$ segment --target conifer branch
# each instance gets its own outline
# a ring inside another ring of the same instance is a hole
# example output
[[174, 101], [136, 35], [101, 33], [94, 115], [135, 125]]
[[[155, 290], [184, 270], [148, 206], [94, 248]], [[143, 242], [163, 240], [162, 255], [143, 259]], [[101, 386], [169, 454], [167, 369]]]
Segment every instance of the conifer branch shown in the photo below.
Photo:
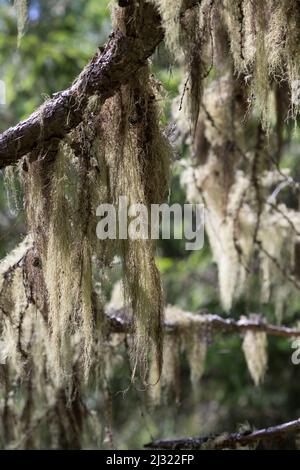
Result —
[[156, 440], [145, 445], [144, 447], [150, 449], [179, 450], [187, 449], [188, 450], [215, 449], [235, 449], [241, 447], [254, 445], [265, 440], [272, 440], [285, 437], [290, 433], [297, 433], [300, 429], [300, 418], [296, 419], [296, 420], [267, 428], [253, 431], [254, 432], [234, 433], [232, 434], [224, 433], [220, 435], [201, 438], [188, 438], [169, 440]]
[[[185, 329], [196, 328], [200, 330], [213, 332], [216, 331], [243, 333], [250, 331], [265, 333], [271, 336], [289, 338], [300, 337], [300, 329], [266, 323], [260, 315], [257, 315], [253, 318], [241, 317], [238, 321], [231, 318], [224, 318], [219, 315], [203, 312], [192, 313], [183, 311], [176, 307], [176, 316], [170, 314], [167, 306], [164, 324], [166, 334], [176, 334]], [[26, 237], [23, 242], [4, 259], [0, 264], [0, 276], [6, 277], [10, 273], [17, 267], [24, 264], [25, 259], [29, 256], [33, 249], [33, 243], [30, 237]], [[107, 333], [126, 333], [130, 334], [132, 330], [132, 324], [128, 309], [124, 308], [118, 309], [110, 308], [106, 313], [106, 321]], [[35, 253], [33, 257], [35, 265], [40, 264]]]
[[143, 7], [143, 17], [142, 24], [137, 34], [125, 35], [119, 30], [113, 32], [106, 46], [97, 52], [70, 88], [54, 94], [52, 99], [47, 101], [30, 116], [25, 120], [10, 128], [0, 135], [0, 169], [15, 163], [23, 156], [30, 152], [36, 152], [50, 144], [52, 139], [61, 139], [73, 129], [77, 127], [82, 120], [84, 111], [87, 105], [89, 97], [97, 95], [100, 101], [100, 106], [122, 86], [127, 83], [135, 76], [137, 71], [146, 64], [147, 60], [153, 53], [158, 45], [163, 39], [164, 35], [159, 15], [153, 4], [147, 2]]

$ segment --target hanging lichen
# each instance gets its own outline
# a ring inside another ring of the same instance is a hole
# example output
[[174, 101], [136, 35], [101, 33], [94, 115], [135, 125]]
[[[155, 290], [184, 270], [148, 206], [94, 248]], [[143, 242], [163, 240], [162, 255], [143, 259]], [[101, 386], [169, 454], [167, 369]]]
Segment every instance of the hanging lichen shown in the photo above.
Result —
[[248, 368], [252, 378], [257, 387], [263, 380], [266, 372], [268, 360], [267, 349], [267, 337], [265, 333], [248, 331], [247, 332], [244, 337], [243, 344], [243, 349]]
[[19, 210], [21, 205], [20, 201], [19, 186], [19, 168], [17, 167], [10, 166], [5, 168], [4, 177], [4, 183], [6, 188], [7, 196], [7, 201], [8, 205], [11, 215], [16, 215]]
[[[94, 441], [97, 446], [102, 442], [102, 429], [105, 425], [105, 419], [100, 422], [98, 411], [86, 408], [82, 400], [83, 385], [80, 356], [82, 348], [79, 335], [73, 335], [72, 350], [72, 359], [69, 371], [70, 375], [67, 380], [56, 382], [57, 374], [53, 366], [53, 341], [49, 335], [49, 327], [46, 316], [47, 310], [38, 308], [37, 287], [38, 277], [41, 266], [37, 259], [33, 241], [29, 236], [6, 258], [0, 263], [0, 311], [1, 319], [0, 340], [1, 374], [0, 391], [2, 399], [0, 403], [1, 424], [0, 429], [1, 448], [23, 449], [44, 447], [46, 439], [50, 448], [79, 448], [85, 445], [85, 437], [89, 435], [88, 447]], [[45, 428], [49, 429], [46, 437], [40, 430]], [[103, 355], [102, 360], [103, 368], [107, 367], [104, 362], [107, 358]], [[97, 385], [102, 386], [103, 378], [98, 376], [102, 381]], [[108, 358], [117, 358], [116, 353]], [[64, 438], [59, 437], [62, 431]]]
[[167, 335], [164, 342], [163, 357], [163, 365], [161, 374], [155, 362], [153, 362], [150, 370], [149, 379], [150, 386], [149, 391], [150, 398], [153, 405], [159, 405], [162, 403], [167, 403], [173, 400], [179, 403], [180, 397], [180, 345], [181, 343], [180, 338], [175, 335]]
[[[206, 229], [215, 261], [218, 267], [220, 296], [222, 305], [226, 311], [230, 310], [238, 299], [249, 294], [248, 290], [251, 270], [259, 250], [262, 302], [269, 302], [272, 297], [277, 319], [281, 320], [289, 294], [296, 294], [297, 282], [293, 274], [293, 250], [297, 243], [300, 218], [299, 213], [282, 204], [278, 206], [269, 202], [274, 188], [287, 184], [288, 175], [285, 169], [278, 173], [276, 168], [272, 171], [269, 153], [272, 143], [276, 142], [275, 132], [269, 131], [268, 142], [259, 123], [255, 133], [249, 130], [252, 122], [247, 123], [247, 107], [240, 81], [235, 79], [227, 70], [225, 75], [213, 81], [205, 90], [202, 101], [202, 110], [196, 135], [197, 139], [191, 151], [196, 150], [203, 153], [194, 155], [194, 161], [199, 161], [199, 166], [193, 165], [184, 171], [181, 181], [186, 188], [188, 199], [193, 202], [204, 203], [206, 212]], [[245, 141], [245, 135], [252, 135], [254, 149], [248, 150], [249, 142]], [[176, 113], [177, 122], [181, 129], [182, 122]], [[292, 243], [286, 246], [285, 241], [288, 236]], [[225, 71], [222, 63], [219, 71]], [[183, 126], [183, 136], [187, 129]], [[246, 122], [241, 126], [243, 118]]]
[[208, 345], [207, 330], [203, 324], [201, 316], [195, 322], [195, 315], [184, 312], [177, 307], [168, 305], [165, 312], [165, 323], [171, 328], [171, 332], [165, 336], [163, 355], [163, 366], [160, 380], [156, 362], [152, 360], [149, 375], [149, 394], [151, 404], [157, 406], [165, 402], [169, 402], [175, 399], [178, 403], [181, 398], [181, 391], [182, 365], [181, 354], [185, 352], [189, 367], [191, 384], [196, 391], [199, 386], [201, 379], [204, 373]]
[[184, 0], [151, 0], [158, 8], [160, 12], [165, 30], [165, 38], [166, 44], [172, 53], [176, 58], [180, 59], [182, 52], [180, 45], [181, 17], [182, 3], [183, 5]]

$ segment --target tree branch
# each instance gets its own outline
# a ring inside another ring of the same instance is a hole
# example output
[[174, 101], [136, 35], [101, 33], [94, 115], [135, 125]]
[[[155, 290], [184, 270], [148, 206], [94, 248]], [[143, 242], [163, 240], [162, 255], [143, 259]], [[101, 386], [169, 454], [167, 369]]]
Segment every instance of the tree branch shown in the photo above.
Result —
[[[260, 317], [256, 320], [245, 318], [241, 318], [240, 320], [226, 319], [214, 314], [200, 313], [191, 313], [178, 310], [175, 318], [170, 312], [170, 308], [166, 307], [165, 318], [164, 324], [166, 333], [177, 333], [185, 329], [197, 328], [213, 330], [218, 330], [226, 332], [230, 332], [245, 333], [246, 331], [263, 332], [271, 336], [284, 337], [300, 337], [300, 330], [287, 327], [274, 325], [266, 323]], [[108, 323], [110, 327], [111, 332], [122, 333], [130, 333], [132, 327], [128, 312], [124, 309], [110, 309], [106, 314]]]
[[252, 445], [264, 440], [267, 440], [285, 437], [288, 433], [297, 433], [300, 429], [300, 418], [293, 421], [275, 426], [250, 432], [230, 434], [226, 433], [216, 436], [200, 438], [192, 438], [168, 440], [156, 440], [145, 445], [144, 447], [152, 449], [180, 450], [187, 449], [191, 450], [210, 449], [224, 449], [229, 448], [233, 449], [242, 446]]
[[[164, 325], [166, 333], [176, 334], [181, 331], [194, 328], [199, 331], [209, 329], [209, 331], [218, 331], [242, 333], [250, 330], [256, 332], [264, 332], [272, 336], [289, 338], [296, 337], [300, 337], [300, 329], [288, 328], [290, 327], [269, 324], [264, 321], [261, 316], [257, 315], [255, 319], [243, 317], [238, 320], [229, 318], [225, 319], [218, 315], [200, 312], [196, 313], [186, 312], [176, 307], [167, 306], [165, 312], [165, 316]], [[17, 267], [24, 264], [25, 259], [32, 259], [37, 269], [40, 269], [40, 263], [34, 250], [33, 240], [27, 236], [9, 255], [0, 262], [0, 281], [10, 273]], [[125, 308], [109, 308], [106, 312], [106, 324], [108, 333], [126, 333], [130, 334], [132, 330], [132, 324], [129, 310]], [[0, 283], [0, 295], [1, 293], [1, 281]]]
[[0, 169], [15, 163], [24, 155], [33, 151], [37, 152], [54, 138], [61, 139], [80, 123], [89, 97], [98, 94], [101, 105], [118, 90], [120, 86], [127, 83], [146, 62], [163, 38], [163, 32], [159, 15], [153, 4], [145, 3], [143, 10], [142, 24], [138, 35], [125, 35], [120, 31], [113, 32], [105, 48], [94, 56], [70, 88], [55, 94], [53, 98], [46, 102], [28, 118], [0, 135]]

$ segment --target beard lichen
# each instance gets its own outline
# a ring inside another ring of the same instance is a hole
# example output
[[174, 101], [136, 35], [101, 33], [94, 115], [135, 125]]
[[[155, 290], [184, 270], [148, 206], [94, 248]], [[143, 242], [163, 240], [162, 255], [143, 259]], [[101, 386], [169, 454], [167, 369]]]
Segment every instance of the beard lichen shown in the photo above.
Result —
[[92, 361], [92, 352], [94, 345], [95, 321], [93, 307], [93, 273], [97, 265], [100, 269], [110, 266], [116, 254], [120, 257], [123, 269], [123, 283], [126, 302], [131, 306], [134, 322], [134, 340], [131, 347], [132, 377], [139, 371], [144, 382], [147, 378], [149, 357], [153, 351], [160, 371], [162, 363], [162, 323], [164, 304], [160, 275], [155, 263], [155, 242], [150, 239], [151, 225], [147, 226], [148, 238], [139, 240], [124, 237], [118, 240], [98, 240], [96, 232], [96, 208], [101, 203], [113, 203], [117, 209], [120, 197], [126, 197], [128, 204], [144, 204], [149, 210], [151, 204], [163, 202], [168, 194], [169, 170], [172, 154], [172, 149], [160, 126], [159, 86], [146, 67], [140, 72], [136, 81], [125, 86], [112, 98], [107, 100], [93, 126], [88, 125], [88, 120], [97, 107], [97, 100], [91, 99], [86, 115], [86, 121], [66, 140], [53, 147], [53, 152], [39, 155], [36, 161], [27, 158], [23, 179], [29, 228], [40, 256], [45, 286], [45, 294], [48, 311], [49, 334], [52, 344], [53, 370], [57, 371], [57, 383], [63, 383], [70, 376], [74, 360], [72, 356], [74, 347], [79, 342], [82, 353], [79, 360], [83, 365], [86, 378]]
[[14, 0], [14, 6], [16, 10], [17, 16], [18, 39], [18, 46], [20, 45], [22, 37], [23, 37], [26, 24], [28, 16], [28, 0]]
[[[58, 384], [70, 375], [70, 359], [72, 355], [69, 349], [76, 335], [82, 338], [84, 368], [87, 373], [90, 363], [90, 353], [93, 342], [93, 320], [91, 300], [92, 292], [92, 275], [90, 246], [88, 230], [89, 217], [94, 215], [90, 212], [86, 213], [85, 201], [82, 197], [78, 195], [82, 180], [86, 175], [79, 170], [77, 179], [74, 170], [77, 164], [76, 157], [67, 143], [61, 143], [58, 148], [55, 161], [50, 163], [47, 175], [43, 174], [43, 169], [39, 170], [40, 162], [35, 162], [24, 177], [27, 203], [28, 222], [40, 256], [45, 285], [48, 310], [49, 333], [53, 346], [53, 370], [57, 371]], [[36, 205], [36, 194], [39, 201]], [[72, 160], [75, 166], [72, 170]]]
[[183, 386], [182, 381], [183, 373], [182, 362], [182, 356], [185, 355], [189, 367], [190, 375], [190, 381], [195, 391], [199, 388], [201, 379], [204, 373], [208, 344], [209, 331], [204, 324], [201, 315], [195, 322], [195, 317], [192, 313], [184, 312], [179, 308], [175, 306], [167, 305], [165, 312], [165, 319], [166, 325], [172, 329], [165, 335], [163, 353], [163, 366], [160, 378], [156, 362], [152, 360], [149, 372], [149, 382], [150, 386], [148, 391], [150, 402], [153, 406], [158, 406], [166, 402], [175, 401], [179, 403], [182, 397]]
[[[101, 120], [102, 142], [102, 152], [108, 173], [108, 193], [112, 201], [117, 207], [120, 197], [126, 197], [128, 204], [144, 204], [149, 210], [151, 204], [160, 203], [165, 199], [168, 193], [169, 166], [171, 155], [171, 149], [166, 138], [160, 131], [157, 86], [153, 78], [149, 77], [149, 73], [146, 68], [139, 75], [135, 83], [123, 87], [116, 97], [110, 100], [104, 107]], [[141, 239], [137, 240], [128, 238], [116, 241], [116, 249], [122, 261], [125, 300], [132, 308], [134, 323], [134, 340], [132, 348], [132, 355], [133, 377], [137, 367], [142, 373], [142, 377], [146, 381], [148, 358], [154, 348], [160, 371], [162, 360], [162, 320], [164, 303], [159, 272], [155, 264], [155, 245], [152, 239]], [[145, 229], [149, 237], [151, 228], [149, 224]]]
[[173, 2], [165, 0], [152, 0], [158, 7], [162, 17], [162, 22], [165, 32], [165, 43], [179, 64], [184, 66], [185, 74], [182, 102], [186, 100], [185, 106], [180, 106], [187, 111], [192, 124], [191, 129], [195, 130], [201, 103], [202, 91], [206, 77], [213, 68], [217, 70], [224, 58], [220, 54], [221, 49], [224, 53], [225, 44], [229, 43], [230, 50], [225, 52], [227, 58], [226, 62], [228, 67], [233, 66], [235, 74], [243, 82], [249, 97], [249, 103], [256, 106], [259, 112], [263, 128], [268, 129], [272, 122], [274, 112], [273, 107], [274, 91], [277, 84], [287, 83], [290, 91], [290, 115], [296, 119], [299, 109], [299, 74], [300, 60], [298, 44], [299, 36], [299, 5], [293, 1], [268, 0], [264, 2], [257, 0], [241, 0], [207, 1], [190, 3], [184, 0]]

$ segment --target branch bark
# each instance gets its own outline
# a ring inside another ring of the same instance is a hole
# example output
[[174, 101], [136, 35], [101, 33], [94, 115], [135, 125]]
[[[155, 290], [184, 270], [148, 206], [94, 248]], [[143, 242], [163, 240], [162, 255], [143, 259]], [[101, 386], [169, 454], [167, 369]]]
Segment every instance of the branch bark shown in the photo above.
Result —
[[21, 122], [14, 127], [10, 128], [0, 135], [0, 169], [17, 162], [21, 157], [30, 152], [36, 151], [50, 143], [51, 139], [61, 139], [81, 122], [89, 97], [98, 94], [101, 105], [119, 89], [121, 85], [126, 84], [146, 62], [153, 53], [158, 45], [162, 40], [164, 35], [159, 15], [152, 3], [144, 3], [142, 24], [137, 35], [126, 35], [119, 31], [113, 32], [105, 48], [101, 51], [97, 52], [71, 87], [54, 95], [52, 99], [46, 102], [27, 119]]
[[300, 418], [290, 422], [267, 428], [244, 433], [236, 433], [230, 434], [226, 433], [216, 436], [200, 438], [191, 438], [168, 440], [156, 440], [145, 445], [145, 448], [155, 449], [176, 450], [182, 450], [186, 449], [190, 450], [213, 449], [224, 449], [229, 448], [234, 449], [241, 446], [253, 445], [261, 441], [285, 437], [289, 433], [297, 433], [300, 429]]

